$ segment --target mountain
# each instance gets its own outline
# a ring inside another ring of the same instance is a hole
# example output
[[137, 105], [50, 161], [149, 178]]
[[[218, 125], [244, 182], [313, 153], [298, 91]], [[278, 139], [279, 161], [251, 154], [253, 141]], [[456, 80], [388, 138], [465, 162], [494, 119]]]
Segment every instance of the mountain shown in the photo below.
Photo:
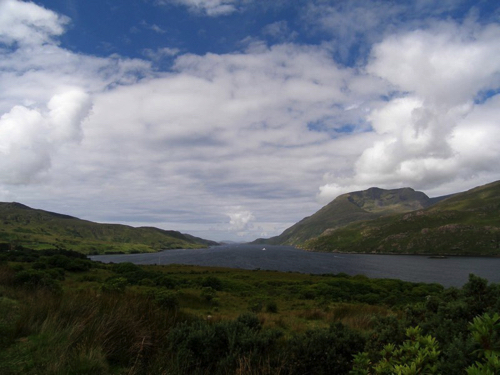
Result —
[[329, 230], [318, 237], [310, 239], [303, 244], [304, 248], [316, 251], [376, 253], [408, 254], [457, 255], [481, 255], [496, 256], [500, 255], [500, 180], [444, 199], [426, 208], [419, 209], [415, 211], [376, 218], [369, 221], [352, 223], [346, 226]]
[[19, 203], [0, 203], [0, 247], [5, 248], [18, 245], [32, 249], [63, 248], [89, 254], [121, 252], [151, 252], [163, 249], [186, 248], [200, 248], [218, 244], [217, 243], [175, 231], [158, 229], [153, 227], [143, 227], [135, 228], [130, 226], [115, 224], [100, 224], [57, 213], [34, 209]]
[[389, 214], [410, 212], [428, 207], [435, 203], [440, 198], [432, 199], [423, 193], [409, 188], [386, 190], [378, 188], [371, 188], [367, 190], [348, 193], [340, 196], [311, 216], [305, 218], [286, 230], [278, 236], [267, 239], [258, 239], [253, 243], [283, 245], [294, 245], [299, 246], [309, 239], [319, 236], [325, 232], [340, 228], [354, 222], [372, 220]]

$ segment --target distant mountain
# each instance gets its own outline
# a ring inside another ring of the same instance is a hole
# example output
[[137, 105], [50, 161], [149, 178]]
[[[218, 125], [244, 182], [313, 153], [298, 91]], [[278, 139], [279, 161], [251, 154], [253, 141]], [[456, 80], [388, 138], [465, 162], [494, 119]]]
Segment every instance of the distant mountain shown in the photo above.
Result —
[[329, 229], [320, 236], [309, 240], [302, 244], [304, 248], [315, 251], [409, 254], [455, 255], [481, 255], [500, 256], [500, 180], [444, 199], [431, 206], [406, 213], [395, 214], [361, 222], [352, 223], [346, 226]]
[[278, 236], [267, 239], [258, 239], [253, 243], [300, 246], [312, 238], [317, 237], [328, 231], [343, 227], [354, 222], [372, 220], [382, 216], [397, 213], [403, 213], [425, 208], [430, 206], [439, 199], [432, 199], [423, 193], [409, 188], [386, 190], [378, 188], [371, 188], [367, 190], [348, 193], [340, 196], [311, 216], [305, 218], [286, 230]]
[[176, 231], [164, 230], [152, 227], [143, 227], [135, 228], [130, 226], [115, 224], [102, 224], [79, 219], [71, 216], [31, 208], [19, 203], [0, 203], [0, 247], [5, 248], [18, 245], [34, 249], [57, 248], [63, 248], [82, 252], [88, 254], [123, 252], [151, 252], [163, 249], [186, 248], [200, 248], [218, 244], [216, 242], [202, 239]]

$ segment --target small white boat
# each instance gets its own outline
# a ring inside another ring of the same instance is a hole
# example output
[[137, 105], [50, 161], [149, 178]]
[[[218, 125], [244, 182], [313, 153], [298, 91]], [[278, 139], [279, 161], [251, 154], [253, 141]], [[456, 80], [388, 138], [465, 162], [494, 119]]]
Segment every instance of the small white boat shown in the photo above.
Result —
[[265, 247], [261, 249], [264, 251], [267, 249]]

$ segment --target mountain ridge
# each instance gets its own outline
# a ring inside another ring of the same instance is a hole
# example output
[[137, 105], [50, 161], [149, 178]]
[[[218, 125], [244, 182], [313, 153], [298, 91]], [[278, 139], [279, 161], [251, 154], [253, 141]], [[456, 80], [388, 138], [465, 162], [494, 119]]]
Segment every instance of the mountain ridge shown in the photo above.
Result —
[[386, 215], [395, 213], [408, 212], [427, 207], [433, 204], [433, 199], [423, 193], [408, 187], [396, 189], [383, 189], [374, 187], [364, 190], [347, 193], [339, 196], [312, 215], [305, 218], [287, 229], [280, 235], [266, 239], [257, 239], [252, 243], [298, 246], [313, 237], [319, 236], [326, 231], [345, 226], [353, 222], [371, 220]]
[[33, 208], [17, 202], [0, 202], [0, 243], [4, 246], [21, 246], [35, 249], [56, 248], [62, 248], [74, 250], [89, 254], [121, 252], [151, 252], [165, 249], [184, 248], [197, 248], [218, 245], [215, 241], [207, 240], [187, 234], [172, 230], [165, 230], [153, 227], [136, 227], [120, 224], [97, 223], [68, 215]]
[[333, 228], [316, 237], [310, 239], [301, 244], [304, 249], [315, 251], [402, 254], [456, 255], [469, 255], [500, 256], [500, 180], [462, 192], [444, 197], [426, 208], [409, 212], [389, 215], [362, 222], [354, 222], [339, 228]]

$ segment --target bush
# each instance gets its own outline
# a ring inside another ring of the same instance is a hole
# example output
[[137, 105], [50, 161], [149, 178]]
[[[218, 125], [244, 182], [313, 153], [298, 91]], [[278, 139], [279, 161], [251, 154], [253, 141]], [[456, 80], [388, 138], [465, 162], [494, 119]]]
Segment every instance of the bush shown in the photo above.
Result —
[[274, 301], [269, 301], [266, 305], [266, 311], [269, 313], [276, 313], [278, 312], [278, 308], [276, 302]]
[[209, 287], [203, 287], [201, 292], [200, 295], [201, 298], [208, 302], [211, 302], [216, 296], [216, 292], [213, 288]]
[[289, 354], [288, 369], [290, 374], [315, 374], [319, 375], [340, 374], [348, 374], [352, 366], [353, 355], [364, 348], [365, 340], [363, 336], [340, 323], [336, 323], [331, 325], [329, 329], [321, 329], [309, 330], [304, 334], [293, 337], [289, 344]]
[[213, 276], [210, 276], [206, 277], [202, 280], [201, 285], [203, 287], [209, 287], [217, 291], [221, 291], [223, 287], [221, 280], [218, 278]]
[[497, 374], [500, 373], [500, 315], [496, 313], [492, 316], [486, 314], [475, 318], [469, 327], [474, 340], [480, 348], [476, 352], [479, 359], [475, 364], [467, 368], [467, 375]]
[[354, 366], [350, 374], [355, 375], [380, 374], [438, 374], [439, 346], [435, 338], [429, 335], [423, 336], [420, 328], [418, 327], [408, 328], [406, 334], [408, 338], [402, 345], [387, 344], [380, 352], [380, 358], [378, 362], [371, 362], [368, 353], [361, 353], [355, 356]]
[[172, 329], [168, 337], [170, 351], [174, 353], [174, 358], [176, 373], [185, 373], [222, 374], [235, 373], [238, 366], [243, 358], [256, 366], [264, 360], [269, 358], [277, 348], [277, 343], [282, 334], [278, 331], [274, 330], [260, 331], [260, 323], [257, 317], [245, 314], [234, 321], [226, 321], [210, 324], [200, 321], [193, 324], [182, 324]]
[[156, 290], [154, 293], [154, 300], [156, 304], [165, 309], [170, 310], [176, 310], [179, 306], [179, 302], [177, 297], [176, 294], [171, 291], [167, 290]]
[[50, 273], [42, 271], [30, 269], [31, 270], [24, 270], [16, 273], [13, 281], [14, 285], [34, 290], [35, 289], [41, 288], [56, 292], [61, 292], [61, 287], [57, 280], [54, 279]]
[[127, 281], [128, 280], [123, 277], [113, 277], [111, 278], [106, 280], [102, 286], [101, 285], [101, 289], [103, 292], [114, 293], [123, 293], [128, 283]]
[[262, 299], [258, 298], [254, 298], [249, 301], [249, 305], [248, 307], [249, 311], [250, 311], [254, 313], [258, 313], [262, 311], [264, 305], [264, 301]]

